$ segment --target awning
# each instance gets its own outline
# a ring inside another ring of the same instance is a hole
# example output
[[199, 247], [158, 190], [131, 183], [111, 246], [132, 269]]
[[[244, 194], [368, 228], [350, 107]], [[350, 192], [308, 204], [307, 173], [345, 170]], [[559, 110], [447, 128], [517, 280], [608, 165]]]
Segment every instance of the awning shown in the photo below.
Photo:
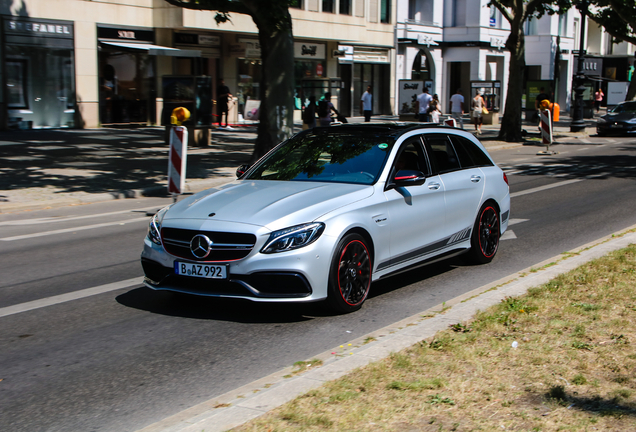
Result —
[[182, 57], [201, 57], [201, 51], [197, 50], [187, 50], [168, 47], [145, 43], [132, 43], [109, 41], [100, 41], [100, 43], [121, 48], [146, 52], [148, 55]]

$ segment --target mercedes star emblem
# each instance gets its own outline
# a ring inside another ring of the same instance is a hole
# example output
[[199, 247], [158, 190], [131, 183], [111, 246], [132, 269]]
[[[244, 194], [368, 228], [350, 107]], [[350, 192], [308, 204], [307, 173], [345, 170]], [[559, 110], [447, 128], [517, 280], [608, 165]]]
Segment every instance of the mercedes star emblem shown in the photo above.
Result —
[[190, 248], [193, 255], [197, 258], [202, 259], [208, 256], [210, 252], [211, 248], [213, 242], [205, 235], [200, 234], [193, 237], [190, 243]]

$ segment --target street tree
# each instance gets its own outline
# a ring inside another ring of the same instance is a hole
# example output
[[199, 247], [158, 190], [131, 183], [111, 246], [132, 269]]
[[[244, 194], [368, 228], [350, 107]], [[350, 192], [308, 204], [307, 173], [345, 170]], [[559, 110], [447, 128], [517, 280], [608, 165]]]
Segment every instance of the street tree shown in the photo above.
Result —
[[496, 7], [510, 24], [511, 30], [505, 44], [506, 49], [510, 52], [509, 79], [506, 97], [505, 109], [498, 138], [510, 142], [517, 142], [522, 141], [522, 99], [526, 65], [525, 56], [525, 44], [524, 23], [530, 18], [539, 18], [545, 14], [563, 13], [571, 6], [571, 2], [567, 0], [491, 0], [487, 5]]
[[[588, 12], [589, 17], [600, 26], [604, 28], [606, 32], [614, 38], [616, 42], [626, 41], [636, 45], [636, 0], [591, 0]], [[633, 100], [636, 95], [636, 72], [632, 74], [627, 95], [625, 100]]]
[[261, 51], [262, 75], [259, 97], [261, 101], [259, 112], [258, 133], [252, 158], [255, 161], [280, 142], [291, 136], [293, 125], [294, 93], [294, 73], [292, 19], [288, 7], [297, 3], [297, 0], [164, 0], [172, 5], [188, 9], [206, 11], [216, 11], [215, 20], [218, 25], [231, 23], [231, 14], [245, 14], [250, 16], [258, 28]]

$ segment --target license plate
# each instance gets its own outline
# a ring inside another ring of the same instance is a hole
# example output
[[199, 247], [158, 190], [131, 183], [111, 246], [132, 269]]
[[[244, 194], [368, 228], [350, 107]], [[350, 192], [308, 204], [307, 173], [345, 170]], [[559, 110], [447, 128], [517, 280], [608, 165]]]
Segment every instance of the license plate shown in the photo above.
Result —
[[621, 124], [614, 124], [609, 127], [613, 128], [622, 128], [623, 125]]
[[203, 278], [220, 279], [227, 279], [228, 270], [227, 269], [228, 265], [208, 264], [202, 264], [179, 262], [175, 261], [174, 264], [175, 274], [179, 275]]

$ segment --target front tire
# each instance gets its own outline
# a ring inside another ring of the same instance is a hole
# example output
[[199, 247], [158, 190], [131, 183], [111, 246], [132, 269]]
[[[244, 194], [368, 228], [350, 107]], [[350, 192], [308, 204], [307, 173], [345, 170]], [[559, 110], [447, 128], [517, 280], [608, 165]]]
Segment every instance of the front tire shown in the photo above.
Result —
[[359, 310], [366, 299], [370, 289], [372, 269], [372, 258], [364, 238], [357, 234], [353, 233], [345, 236], [339, 243], [330, 268], [328, 292], [328, 303], [330, 308], [340, 313], [347, 313]]
[[481, 207], [474, 225], [471, 237], [471, 248], [469, 254], [471, 261], [478, 264], [482, 264], [491, 262], [497, 252], [500, 238], [500, 232], [499, 213], [495, 205], [491, 202], [487, 202]]

